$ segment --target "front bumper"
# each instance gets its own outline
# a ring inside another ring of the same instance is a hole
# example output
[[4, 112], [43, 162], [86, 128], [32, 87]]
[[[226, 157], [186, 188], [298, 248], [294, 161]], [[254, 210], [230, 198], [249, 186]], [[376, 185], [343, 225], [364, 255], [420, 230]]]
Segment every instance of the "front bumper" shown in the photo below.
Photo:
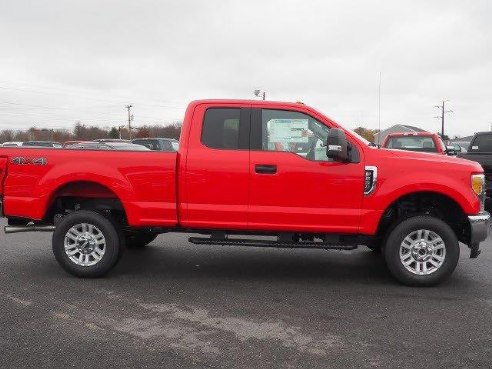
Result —
[[470, 225], [470, 246], [478, 244], [486, 239], [489, 233], [490, 215], [488, 212], [484, 211], [476, 215], [472, 215], [468, 216], [469, 221]]

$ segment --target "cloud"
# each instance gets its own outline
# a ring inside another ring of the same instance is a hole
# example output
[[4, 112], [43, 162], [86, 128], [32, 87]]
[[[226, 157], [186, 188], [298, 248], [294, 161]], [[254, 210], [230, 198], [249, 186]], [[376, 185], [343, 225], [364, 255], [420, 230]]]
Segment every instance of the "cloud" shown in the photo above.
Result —
[[353, 127], [360, 125], [376, 128], [378, 119], [378, 79], [382, 71], [382, 127], [400, 123], [417, 125], [435, 132], [440, 128], [433, 106], [446, 97], [455, 113], [448, 118], [447, 133], [464, 135], [489, 128], [490, 116], [486, 105], [491, 101], [492, 63], [492, 26], [487, 18], [492, 10], [490, 1], [340, 1], [198, 1], [51, 1], [35, 2], [22, 0], [3, 4], [0, 16], [0, 43], [2, 47], [0, 62], [0, 100], [24, 104], [15, 106], [0, 103], [0, 127], [41, 125], [70, 126], [76, 120], [86, 120], [103, 125], [111, 125], [125, 118], [124, 103], [134, 104], [136, 123], [179, 120], [189, 99], [201, 98], [251, 98], [253, 89], [264, 88], [269, 99], [294, 101], [300, 99], [316, 107], [346, 126]]

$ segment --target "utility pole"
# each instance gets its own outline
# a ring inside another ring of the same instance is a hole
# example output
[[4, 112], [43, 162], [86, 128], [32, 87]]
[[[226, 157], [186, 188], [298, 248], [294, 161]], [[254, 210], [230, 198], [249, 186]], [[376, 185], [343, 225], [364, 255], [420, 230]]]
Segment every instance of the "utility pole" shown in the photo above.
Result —
[[445, 115], [445, 114], [454, 112], [451, 110], [445, 110], [445, 103], [449, 101], [450, 100], [443, 100], [442, 103], [442, 105], [436, 105], [435, 108], [437, 108], [441, 110], [441, 115], [434, 117], [441, 120], [441, 126], [442, 124], [441, 131], [441, 138], [445, 137], [444, 136]]
[[261, 97], [263, 101], [264, 100], [266, 99], [266, 92], [264, 91], [262, 91], [258, 89], [256, 90], [254, 90], [254, 95], [258, 97]]
[[132, 130], [131, 132], [132, 126], [131, 128], [131, 123], [133, 119], [133, 114], [131, 114], [131, 108], [134, 106], [130, 105], [126, 105], [126, 108], [128, 112], [128, 123], [129, 137], [130, 141], [132, 137]]

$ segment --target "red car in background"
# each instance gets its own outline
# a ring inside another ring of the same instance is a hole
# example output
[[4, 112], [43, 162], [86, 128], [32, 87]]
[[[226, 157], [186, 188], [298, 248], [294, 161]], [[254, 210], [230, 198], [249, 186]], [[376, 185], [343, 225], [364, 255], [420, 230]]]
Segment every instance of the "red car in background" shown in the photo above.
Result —
[[383, 142], [382, 147], [384, 148], [405, 150], [410, 151], [434, 153], [446, 155], [456, 155], [455, 150], [447, 149], [439, 134], [428, 132], [401, 132], [399, 133], [392, 133], [387, 136]]

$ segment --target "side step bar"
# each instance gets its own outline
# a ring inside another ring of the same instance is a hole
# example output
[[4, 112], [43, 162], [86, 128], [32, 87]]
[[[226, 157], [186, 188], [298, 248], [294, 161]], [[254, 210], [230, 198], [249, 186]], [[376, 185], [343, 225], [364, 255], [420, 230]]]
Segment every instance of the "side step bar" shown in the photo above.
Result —
[[24, 226], [5, 226], [3, 231], [7, 234], [11, 233], [32, 232], [52, 232], [56, 229], [54, 225], [26, 225]]
[[352, 250], [357, 248], [357, 245], [335, 245], [322, 242], [305, 241], [299, 242], [274, 241], [266, 240], [246, 239], [214, 238], [189, 237], [189, 242], [194, 244], [217, 245], [243, 246], [260, 247], [285, 248], [315, 248], [324, 249], [347, 250]]

